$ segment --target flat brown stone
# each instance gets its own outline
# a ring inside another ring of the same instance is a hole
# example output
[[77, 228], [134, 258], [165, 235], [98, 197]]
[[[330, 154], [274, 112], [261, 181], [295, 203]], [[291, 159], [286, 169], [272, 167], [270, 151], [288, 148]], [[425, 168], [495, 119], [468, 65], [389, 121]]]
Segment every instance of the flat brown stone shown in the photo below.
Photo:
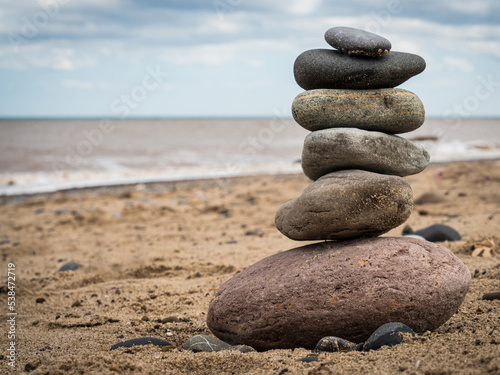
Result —
[[380, 235], [403, 223], [409, 218], [412, 208], [412, 191], [410, 185], [402, 178], [395, 176], [385, 175], [358, 170], [345, 170], [325, 175], [307, 188], [299, 197], [286, 203], [278, 209], [275, 219], [276, 228], [286, 236], [295, 240], [330, 240]]

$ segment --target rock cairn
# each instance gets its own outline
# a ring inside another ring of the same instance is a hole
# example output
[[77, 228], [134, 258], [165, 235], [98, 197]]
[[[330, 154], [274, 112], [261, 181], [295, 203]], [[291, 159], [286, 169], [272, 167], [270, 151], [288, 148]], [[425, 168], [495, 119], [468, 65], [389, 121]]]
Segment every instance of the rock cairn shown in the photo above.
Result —
[[402, 322], [418, 333], [435, 329], [449, 319], [458, 309], [466, 295], [471, 278], [469, 270], [451, 251], [437, 244], [414, 238], [376, 237], [402, 224], [409, 218], [413, 204], [412, 188], [402, 177], [418, 173], [428, 165], [429, 155], [424, 148], [396, 135], [414, 130], [423, 125], [425, 114], [421, 100], [411, 91], [394, 88], [425, 69], [425, 62], [420, 56], [401, 52], [390, 52], [391, 42], [377, 35], [348, 27], [335, 27], [326, 32], [325, 39], [334, 49], [315, 49], [304, 52], [295, 60], [294, 73], [296, 81], [305, 91], [296, 97], [292, 106], [293, 119], [311, 132], [305, 139], [302, 157], [302, 166], [305, 174], [314, 181], [299, 197], [284, 204], [276, 213], [275, 223], [279, 231], [293, 240], [323, 240], [327, 241], [293, 249], [266, 258], [233, 277], [217, 290], [209, 308], [207, 323], [214, 335], [229, 343], [250, 345], [258, 350], [301, 347], [313, 349], [321, 338], [332, 336], [356, 342], [365, 340], [381, 326], [390, 322]]

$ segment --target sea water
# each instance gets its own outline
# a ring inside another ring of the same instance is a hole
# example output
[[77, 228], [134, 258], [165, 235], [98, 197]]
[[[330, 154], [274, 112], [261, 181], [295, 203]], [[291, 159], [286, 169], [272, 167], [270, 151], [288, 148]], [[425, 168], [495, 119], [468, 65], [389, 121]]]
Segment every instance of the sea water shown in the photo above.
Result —
[[[288, 118], [269, 118], [265, 119], [184, 119], [72, 120], [0, 120], [0, 195], [30, 194], [76, 188], [112, 185], [263, 174], [301, 173], [300, 158], [304, 138], [309, 132]], [[401, 135], [425, 146], [431, 154], [431, 162], [440, 162], [500, 158], [500, 119], [427, 119], [423, 126], [415, 131]]]

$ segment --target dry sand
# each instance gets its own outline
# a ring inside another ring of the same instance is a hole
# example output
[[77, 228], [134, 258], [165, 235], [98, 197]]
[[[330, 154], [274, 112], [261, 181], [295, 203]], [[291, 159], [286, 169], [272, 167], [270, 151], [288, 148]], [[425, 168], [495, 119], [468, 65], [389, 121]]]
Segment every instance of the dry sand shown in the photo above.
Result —
[[[219, 180], [182, 182], [72, 191], [43, 196], [3, 198], [0, 202], [1, 295], [0, 304], [2, 311], [0, 372], [9, 372], [7, 353], [7, 263], [14, 262], [16, 278], [16, 372], [31, 370], [36, 374], [99, 373], [236, 374], [393, 374], [471, 374], [500, 373], [500, 301], [481, 301], [483, 293], [500, 291], [500, 160], [431, 165], [421, 174], [407, 178], [414, 190], [415, 199], [431, 192], [417, 205], [408, 223], [416, 230], [435, 223], [444, 223], [456, 228], [463, 236], [463, 241], [443, 243], [461, 258], [473, 274], [470, 290], [459, 312], [437, 330], [394, 347], [371, 352], [321, 353], [318, 362], [305, 363], [299, 361], [310, 352], [302, 349], [243, 354], [238, 352], [193, 353], [182, 350], [185, 339], [196, 334], [210, 334], [205, 322], [208, 305], [214, 290], [233, 275], [266, 256], [305, 244], [292, 241], [281, 235], [274, 226], [274, 213], [280, 205], [300, 194], [309, 183], [303, 175], [262, 176]], [[179, 348], [167, 352], [153, 345], [108, 351], [114, 343], [142, 336], [153, 336], [169, 340]], [[57, 272], [59, 267], [69, 261], [79, 262], [84, 266], [76, 271]], [[171, 316], [178, 318], [178, 322], [162, 324], [161, 320]], [[386, 235], [398, 236], [402, 233], [400, 226]]]

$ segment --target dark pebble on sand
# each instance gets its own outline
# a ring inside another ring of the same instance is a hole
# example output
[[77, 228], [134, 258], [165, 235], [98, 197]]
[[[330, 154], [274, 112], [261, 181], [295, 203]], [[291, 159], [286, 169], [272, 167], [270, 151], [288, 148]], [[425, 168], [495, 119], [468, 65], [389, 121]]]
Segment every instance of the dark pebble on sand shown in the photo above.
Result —
[[110, 351], [114, 350], [120, 347], [123, 347], [130, 348], [135, 345], [147, 345], [151, 344], [156, 346], [167, 347], [171, 347], [171, 348], [175, 347], [173, 344], [165, 340], [153, 337], [140, 337], [142, 338], [138, 338], [125, 341], [117, 343], [110, 348]]
[[500, 299], [500, 292], [495, 292], [491, 293], [487, 293], [482, 296], [482, 299], [485, 300], [496, 300]]
[[29, 372], [33, 371], [34, 370], [38, 367], [38, 365], [31, 363], [27, 363], [24, 368], [24, 371]]
[[351, 351], [356, 349], [356, 344], [350, 341], [340, 338], [332, 336], [328, 336], [321, 339], [317, 344], [314, 351], [330, 352], [347, 351]]
[[36, 303], [44, 303], [46, 301], [45, 298], [41, 297], [36, 299]]
[[197, 272], [193, 275], [191, 275], [186, 278], [188, 279], [196, 278], [200, 278], [203, 276], [198, 272]]
[[185, 343], [183, 347], [186, 350], [190, 350], [196, 353], [199, 352], [215, 352], [232, 349], [230, 345], [219, 339], [212, 336], [206, 335], [196, 335], [189, 338]]
[[414, 234], [421, 236], [428, 241], [432, 242], [455, 241], [461, 240], [461, 235], [454, 229], [449, 226], [441, 224], [435, 224], [423, 229], [417, 230]]
[[0, 245], [9, 244], [10, 242], [10, 240], [2, 240], [1, 242], [0, 240]]
[[61, 268], [57, 271], [62, 272], [72, 270], [72, 271], [77, 269], [83, 267], [81, 264], [74, 262], [69, 262], [60, 267]]
[[316, 354], [308, 354], [307, 356], [300, 359], [298, 361], [307, 363], [310, 362], [314, 362], [318, 361], [318, 355]]
[[393, 346], [403, 342], [403, 334], [406, 333], [415, 334], [413, 330], [405, 324], [396, 322], [392, 322], [383, 325], [376, 330], [368, 339], [365, 343], [363, 349], [364, 351], [375, 350], [379, 349], [383, 346]]
[[442, 224], [435, 224], [425, 228], [421, 229], [414, 232], [410, 226], [406, 225], [403, 230], [402, 234], [407, 235], [411, 234], [421, 236], [426, 240], [432, 242], [455, 241], [461, 240], [461, 235], [454, 229], [449, 226]]

